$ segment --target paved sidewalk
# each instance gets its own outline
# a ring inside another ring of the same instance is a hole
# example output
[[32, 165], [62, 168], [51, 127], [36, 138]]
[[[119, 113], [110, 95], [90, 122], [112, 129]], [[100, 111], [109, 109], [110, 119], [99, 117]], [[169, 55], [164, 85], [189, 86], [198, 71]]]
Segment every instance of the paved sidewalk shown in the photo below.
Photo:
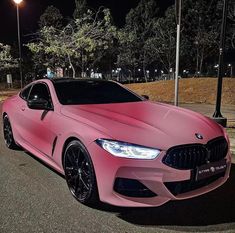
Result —
[[[228, 125], [227, 131], [229, 135], [230, 141], [231, 149], [233, 156], [232, 155], [233, 163], [235, 163], [235, 106], [233, 105], [231, 106], [222, 106], [221, 112], [223, 116], [227, 118], [228, 122], [227, 127]], [[213, 115], [215, 107], [214, 105], [202, 104], [180, 104], [180, 107], [186, 108], [203, 114], [209, 117], [210, 117]]]
[[[194, 111], [199, 112], [209, 117], [213, 117], [212, 116], [215, 110], [215, 106], [214, 105], [204, 104], [180, 104], [180, 107], [182, 107], [190, 109]], [[235, 105], [223, 106], [222, 104], [221, 108], [221, 112], [224, 118], [225, 116], [227, 119], [228, 124], [226, 125], [229, 127], [235, 127]]]

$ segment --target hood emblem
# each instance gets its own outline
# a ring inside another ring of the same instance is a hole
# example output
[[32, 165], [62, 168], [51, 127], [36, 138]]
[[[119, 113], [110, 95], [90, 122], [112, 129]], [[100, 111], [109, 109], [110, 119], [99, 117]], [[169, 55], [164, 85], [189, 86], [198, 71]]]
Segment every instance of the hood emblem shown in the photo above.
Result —
[[196, 138], [202, 140], [203, 138], [203, 136], [201, 134], [197, 133], [195, 133]]

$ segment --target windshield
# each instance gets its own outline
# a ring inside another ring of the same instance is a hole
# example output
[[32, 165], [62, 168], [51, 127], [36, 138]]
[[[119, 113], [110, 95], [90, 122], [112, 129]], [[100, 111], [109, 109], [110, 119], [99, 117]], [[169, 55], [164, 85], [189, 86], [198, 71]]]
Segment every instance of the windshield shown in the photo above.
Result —
[[93, 104], [101, 104], [116, 103], [133, 102], [142, 101], [142, 99], [133, 93], [127, 90], [116, 83], [107, 81], [88, 81], [74, 80], [72, 81], [58, 82], [54, 82], [54, 86], [59, 100], [61, 104], [66, 105], [70, 105]]

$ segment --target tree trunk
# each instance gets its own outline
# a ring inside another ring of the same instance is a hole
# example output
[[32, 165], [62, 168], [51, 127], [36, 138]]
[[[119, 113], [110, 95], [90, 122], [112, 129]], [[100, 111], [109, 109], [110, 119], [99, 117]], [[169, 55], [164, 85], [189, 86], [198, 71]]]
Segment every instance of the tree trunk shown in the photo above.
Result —
[[204, 53], [203, 51], [200, 59], [199, 71], [201, 75], [202, 72], [202, 68], [204, 59]]
[[195, 76], [198, 77], [199, 65], [199, 49], [197, 45], [197, 49], [196, 62], [196, 71]]
[[147, 83], [146, 67], [144, 61], [143, 64], [143, 70], [145, 82]]
[[145, 59], [145, 55], [144, 53], [143, 66], [144, 77], [146, 84], [147, 82], [146, 69]]
[[69, 63], [72, 69], [73, 73], [73, 78], [77, 77], [76, 76], [76, 72], [74, 67], [71, 61], [71, 58], [69, 54], [68, 57]]
[[134, 66], [133, 73], [133, 80], [135, 84], [136, 74], [136, 68]]

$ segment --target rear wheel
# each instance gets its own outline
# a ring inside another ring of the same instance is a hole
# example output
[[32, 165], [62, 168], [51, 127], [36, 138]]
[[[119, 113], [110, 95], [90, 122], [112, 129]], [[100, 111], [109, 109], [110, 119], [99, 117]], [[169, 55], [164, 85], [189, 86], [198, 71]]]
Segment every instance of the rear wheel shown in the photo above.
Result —
[[69, 189], [74, 197], [80, 202], [87, 205], [93, 205], [99, 202], [98, 192], [96, 180], [95, 173], [91, 159], [89, 154], [85, 147], [79, 141], [75, 140], [70, 142], [66, 148], [64, 156], [64, 160], [63, 162], [64, 166], [65, 176]]
[[19, 148], [16, 144], [14, 139], [11, 125], [9, 119], [7, 115], [5, 115], [3, 121], [3, 128], [4, 138], [6, 146], [10, 149], [17, 149]]

